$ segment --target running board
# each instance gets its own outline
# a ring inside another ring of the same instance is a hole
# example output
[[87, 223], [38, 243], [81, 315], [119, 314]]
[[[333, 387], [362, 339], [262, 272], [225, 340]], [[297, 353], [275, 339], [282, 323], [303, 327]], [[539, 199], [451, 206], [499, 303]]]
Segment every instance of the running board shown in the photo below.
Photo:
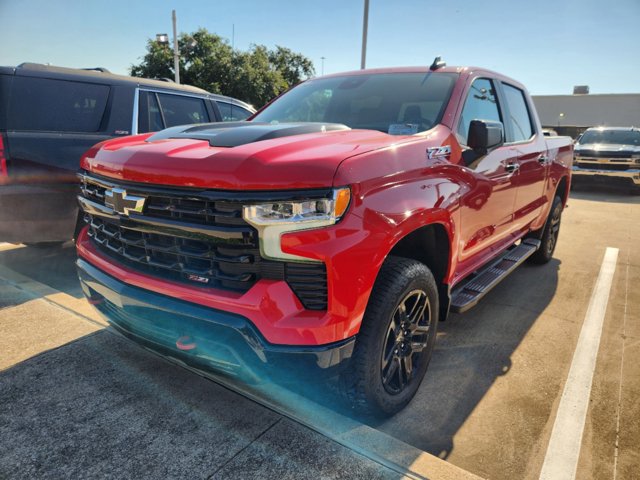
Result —
[[498, 259], [490, 263], [469, 280], [459, 287], [455, 288], [451, 295], [451, 312], [462, 313], [468, 310], [474, 306], [490, 291], [528, 258], [540, 248], [541, 241], [533, 239], [527, 239], [522, 241], [519, 245], [508, 250]]

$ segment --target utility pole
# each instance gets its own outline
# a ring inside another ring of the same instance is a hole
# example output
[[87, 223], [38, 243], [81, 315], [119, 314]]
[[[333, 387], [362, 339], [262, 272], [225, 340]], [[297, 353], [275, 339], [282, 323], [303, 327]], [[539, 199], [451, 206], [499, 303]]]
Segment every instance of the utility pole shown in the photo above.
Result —
[[179, 60], [178, 41], [177, 37], [176, 16], [176, 11], [172, 9], [173, 38], [174, 46], [174, 60], [175, 82], [176, 84], [180, 84]]
[[369, 4], [369, 0], [364, 0], [364, 4], [363, 27], [362, 45], [361, 62], [361, 69], [366, 69], [366, 56], [367, 44], [368, 22]]

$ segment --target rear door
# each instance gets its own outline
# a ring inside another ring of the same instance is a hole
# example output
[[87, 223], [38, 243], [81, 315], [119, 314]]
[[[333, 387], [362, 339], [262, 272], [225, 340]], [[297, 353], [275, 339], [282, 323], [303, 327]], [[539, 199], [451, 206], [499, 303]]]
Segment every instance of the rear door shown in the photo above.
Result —
[[544, 193], [547, 169], [546, 143], [543, 136], [539, 131], [533, 116], [531, 107], [524, 91], [507, 83], [502, 83], [501, 89], [506, 117], [505, 127], [506, 142], [517, 154], [518, 171], [514, 178], [517, 188], [514, 210], [514, 226], [519, 229], [526, 227], [540, 215], [546, 199]]
[[93, 145], [110, 137], [106, 130], [107, 117], [106, 113], [111, 89], [109, 85], [27, 76], [15, 75], [8, 107], [7, 128], [7, 139], [9, 158], [7, 169], [12, 182], [40, 183], [56, 183], [62, 181], [75, 182], [75, 174], [78, 169], [81, 155]]
[[48, 78], [18, 73], [13, 79], [8, 107], [5, 142], [6, 172], [5, 184], [0, 190], [0, 241], [21, 242], [32, 242], [63, 241], [73, 237], [78, 208], [75, 198], [77, 192], [77, 173], [81, 155], [93, 145], [112, 136], [106, 131], [113, 88], [108, 85], [79, 81]]

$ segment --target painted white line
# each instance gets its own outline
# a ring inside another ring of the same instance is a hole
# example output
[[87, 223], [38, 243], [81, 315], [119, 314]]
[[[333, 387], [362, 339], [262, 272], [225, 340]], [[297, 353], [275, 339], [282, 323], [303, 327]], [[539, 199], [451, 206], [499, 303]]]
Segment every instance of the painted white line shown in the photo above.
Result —
[[13, 244], [5, 242], [0, 242], [0, 251], [6, 251], [24, 247], [20, 244]]
[[575, 480], [585, 422], [602, 330], [619, 250], [608, 247], [606, 251], [587, 311], [559, 406], [547, 451], [539, 478], [546, 480]]

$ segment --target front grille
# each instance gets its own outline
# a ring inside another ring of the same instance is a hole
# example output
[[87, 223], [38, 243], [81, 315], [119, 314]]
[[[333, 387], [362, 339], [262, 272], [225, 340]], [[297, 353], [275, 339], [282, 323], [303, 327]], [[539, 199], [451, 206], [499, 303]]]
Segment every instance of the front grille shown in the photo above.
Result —
[[577, 162], [576, 165], [581, 168], [600, 170], [613, 171], [625, 171], [636, 166], [633, 164], [625, 164], [603, 163]]
[[[193, 197], [191, 192], [184, 192], [184, 196], [170, 195], [159, 191], [147, 197], [145, 208], [145, 216], [155, 218], [164, 218], [192, 223], [200, 225], [223, 226], [248, 226], [242, 217], [242, 202], [203, 199]], [[85, 198], [104, 204], [107, 187], [103, 184], [92, 183], [85, 176], [82, 185], [82, 193]]]
[[626, 152], [617, 150], [610, 151], [596, 150], [588, 150], [582, 149], [578, 152], [575, 153], [581, 157], [598, 158], [627, 158], [631, 157], [631, 153], [627, 150]]
[[[85, 220], [89, 226], [89, 237], [100, 252], [137, 271], [195, 286], [216, 288], [245, 292], [260, 279], [286, 280], [305, 308], [315, 310], [327, 310], [327, 275], [324, 263], [301, 263], [274, 261], [261, 257], [257, 231], [242, 219], [243, 201], [236, 199], [226, 200], [222, 198], [226, 192], [208, 192], [206, 197], [199, 191], [160, 189], [138, 184], [125, 184], [127, 194], [145, 197], [145, 205], [142, 213], [132, 213], [128, 216], [114, 214], [102, 215], [85, 211]], [[81, 187], [83, 197], [101, 206], [105, 206], [105, 193], [108, 189], [121, 186], [105, 180], [83, 176]]]

